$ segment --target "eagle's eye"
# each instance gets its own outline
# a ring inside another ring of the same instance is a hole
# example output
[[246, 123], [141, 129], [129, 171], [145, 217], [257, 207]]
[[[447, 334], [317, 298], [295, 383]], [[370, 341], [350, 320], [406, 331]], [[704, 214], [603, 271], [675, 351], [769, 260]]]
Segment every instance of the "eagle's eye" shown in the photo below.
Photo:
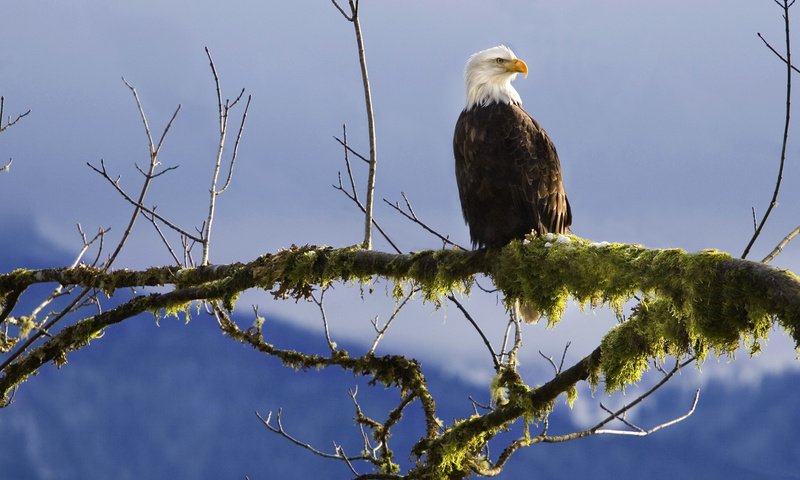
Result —
[[502, 64], [505, 60], [502, 58], [499, 57], [495, 59], [496, 63], [498, 64]]

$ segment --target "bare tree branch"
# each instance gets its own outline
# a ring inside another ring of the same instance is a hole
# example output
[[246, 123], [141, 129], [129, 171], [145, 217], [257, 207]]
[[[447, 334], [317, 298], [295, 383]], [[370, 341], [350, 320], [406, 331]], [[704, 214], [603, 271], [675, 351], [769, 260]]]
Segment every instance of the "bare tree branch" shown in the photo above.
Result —
[[563, 368], [564, 361], [568, 350], [572, 342], [567, 342], [563, 350], [561, 360], [559, 364], [560, 365], [556, 365], [552, 357], [547, 356], [540, 350], [538, 351], [539, 355], [545, 359], [550, 364], [554, 371], [554, 374], [557, 375], [560, 373]]
[[383, 201], [402, 215], [418, 225], [441, 240], [444, 244], [453, 246], [465, 250], [470, 250], [450, 240], [448, 236], [443, 235], [429, 226], [417, 217], [409, 200], [404, 192], [401, 192], [401, 196], [403, 197], [408, 213], [402, 210], [397, 202], [393, 203], [384, 198]]
[[[695, 361], [693, 356], [682, 362], [677, 358], [675, 365], [668, 374], [663, 377], [659, 382], [632, 401], [624, 406], [602, 421], [590, 429], [594, 433], [610, 433], [607, 431], [601, 431], [602, 427], [626, 412], [630, 410], [651, 395], [670, 380], [676, 373], [686, 366]], [[699, 389], [694, 402], [688, 414], [679, 418], [683, 419], [688, 417], [692, 413], [697, 402], [697, 395], [699, 395]], [[676, 422], [667, 422], [671, 424]]]
[[[356, 204], [364, 214], [367, 210], [357, 197], [355, 192], [355, 188], [353, 183], [353, 193], [348, 192], [343, 186], [340, 173], [338, 180], [338, 185], [332, 185], [334, 189], [342, 192], [345, 196]], [[402, 253], [402, 251], [374, 218], [373, 217], [372, 223], [383, 237], [397, 253]], [[349, 160], [345, 159], [348, 165], [348, 171], [349, 169]]]
[[383, 338], [388, 329], [403, 308], [413, 296], [415, 293], [419, 292], [420, 288], [411, 288], [409, 292], [400, 302], [396, 304], [391, 315], [384, 325], [379, 328], [377, 318], [371, 322], [377, 334], [375, 339], [371, 347], [368, 352], [370, 354], [374, 354], [380, 342]]
[[230, 182], [238, 150], [239, 142], [242, 135], [251, 98], [248, 98], [237, 135], [233, 153], [229, 162], [227, 179], [222, 189], [218, 189], [219, 174], [220, 174], [228, 129], [229, 111], [237, 104], [244, 94], [244, 88], [233, 102], [226, 100], [223, 104], [220, 80], [215, 64], [208, 48], [204, 47], [214, 80], [218, 109], [219, 135], [209, 194], [208, 214], [205, 221], [201, 236], [202, 253], [201, 264], [206, 266], [209, 262], [212, 229], [215, 215], [217, 197], [226, 190]]
[[596, 434], [610, 434], [621, 435], [644, 436], [650, 435], [662, 429], [667, 428], [685, 420], [693, 414], [695, 410], [699, 400], [700, 389], [697, 389], [694, 396], [693, 401], [689, 409], [685, 414], [646, 430], [637, 427], [633, 431], [606, 429], [601, 429], [594, 432]]
[[276, 425], [272, 425], [272, 412], [269, 412], [266, 418], [262, 417], [257, 411], [255, 414], [267, 429], [285, 438], [294, 444], [307, 450], [318, 456], [325, 458], [341, 460], [349, 462], [360, 460], [369, 460], [369, 458], [362, 456], [347, 457], [343, 455], [343, 450], [337, 448], [336, 453], [332, 454], [324, 452], [314, 447], [307, 443], [301, 441], [286, 432], [282, 424], [282, 409], [279, 409], [276, 418]]
[[[157, 156], [161, 144], [161, 140], [156, 148], [153, 142], [148, 122], [141, 102], [136, 89], [123, 78], [123, 81], [133, 95], [148, 140], [149, 162], [150, 167], [146, 175], [139, 193], [138, 200], [134, 201], [129, 197], [125, 197], [133, 204], [134, 208], [127, 226], [115, 249], [104, 263], [101, 271], [105, 272], [109, 270], [120, 253], [130, 236], [137, 219], [143, 210], [142, 206], [152, 180], [154, 172], [159, 164]], [[87, 295], [91, 293], [94, 288], [84, 288], [70, 303], [29, 338], [14, 352], [0, 364], [0, 371], [4, 371], [14, 362], [26, 352], [29, 347], [53, 327], [57, 323], [82, 304]], [[166, 126], [161, 136], [162, 141], [180, 109], [179, 105]], [[110, 179], [105, 172], [105, 168], [101, 160], [102, 172], [90, 165], [92, 169], [101, 173], [119, 189], [115, 182]]]
[[779, 243], [767, 256], [762, 259], [762, 263], [768, 263], [772, 261], [786, 246], [790, 242], [800, 233], [800, 226], [798, 226], [782, 239]]
[[450, 294], [447, 297], [451, 302], [455, 304], [457, 308], [461, 311], [464, 316], [475, 329], [483, 341], [490, 353], [495, 369], [499, 369], [500, 367], [498, 356], [495, 352], [490, 342], [482, 330], [477, 323], [461, 303], [456, 299], [454, 295]]
[[236, 139], [230, 161], [229, 162], [228, 174], [224, 186], [217, 192], [221, 194], [225, 192], [231, 183], [234, 166], [237, 158], [238, 152], [246, 121], [252, 97], [248, 95], [244, 110], [242, 116]]
[[350, 11], [349, 16], [345, 11], [336, 1], [332, 0], [333, 4], [344, 17], [353, 24], [356, 39], [364, 93], [368, 128], [370, 151], [369, 169], [364, 210], [365, 219], [363, 249], [372, 250], [373, 201], [376, 177], [377, 161], [376, 131], [374, 118], [372, 98], [367, 66], [366, 56], [359, 16], [358, 1], [348, 0]]
[[495, 476], [499, 474], [510, 457], [519, 449], [537, 443], [559, 443], [569, 441], [588, 436], [606, 434], [646, 436], [685, 420], [694, 413], [699, 397], [699, 389], [696, 391], [693, 402], [687, 413], [669, 421], [658, 425], [648, 430], [644, 430], [638, 427], [632, 426], [633, 430], [623, 430], [603, 429], [602, 427], [614, 420], [621, 420], [624, 413], [640, 403], [660, 388], [674, 376], [679, 370], [695, 360], [693, 357], [684, 362], [676, 361], [675, 367], [655, 385], [632, 401], [616, 411], [610, 412], [610, 415], [591, 428], [581, 431], [563, 435], [548, 436], [545, 431], [537, 437], [523, 437], [514, 441], [502, 451], [497, 461], [493, 463], [485, 459], [489, 465], [488, 467], [477, 464], [473, 465], [473, 470], [480, 475], [489, 476]]
[[347, 143], [346, 132], [346, 124], [343, 124], [343, 131], [344, 129], [343, 139], [339, 139], [338, 137], [334, 136], [333, 138], [349, 152], [354, 154], [357, 158], [361, 159], [364, 163], [369, 164], [369, 160], [361, 154], [355, 150]]
[[[757, 32], [757, 36], [760, 38], [767, 48], [768, 48], [781, 60], [792, 68], [795, 72], [800, 73], [799, 69], [793, 65], [790, 65], [784, 57], [764, 38], [760, 32]], [[779, 6], [783, 5], [778, 4]]]
[[[156, 219], [174, 231], [196, 242], [201, 243], [203, 238], [190, 233], [156, 212], [155, 210], [144, 206], [140, 201], [131, 197], [119, 184], [120, 178], [111, 178], [107, 171], [103, 160], [101, 160], [99, 168], [89, 163], [86, 164], [110, 183], [125, 200], [135, 207], [138, 211], [148, 215]], [[157, 177], [154, 175], [149, 175], [145, 174], [146, 183]], [[132, 221], [126, 229], [126, 233], [132, 231], [133, 225]], [[140, 193], [140, 199], [144, 198]]]
[[30, 109], [23, 113], [19, 114], [12, 120], [10, 116], [6, 119], [5, 124], [3, 124], [4, 110], [4, 103], [5, 101], [3, 96], [0, 96], [0, 133], [13, 126], [23, 118], [31, 113]]
[[355, 19], [350, 15], [348, 15], [342, 7], [338, 4], [336, 0], [331, 0], [333, 4], [346, 20], [351, 22]]
[[775, 187], [769, 204], [756, 230], [744, 250], [741, 256], [742, 259], [746, 258], [749, 253], [751, 248], [760, 234], [774, 207], [776, 206], [782, 180], [787, 150], [790, 121], [792, 81], [791, 44], [790, 31], [789, 10], [793, 3], [786, 0], [782, 0], [782, 3], [776, 2], [783, 10], [786, 56], [783, 60], [786, 65], [786, 88], [785, 111], [784, 126], [782, 143], [779, 166]]
[[327, 344], [332, 355], [335, 355], [337, 351], [337, 347], [336, 343], [332, 341], [331, 337], [326, 313], [324, 305], [324, 295], [330, 286], [328, 285], [321, 289], [319, 299], [313, 294], [311, 296], [312, 301], [316, 304], [319, 310], [323, 324], [324, 334]]
[[[361, 207], [361, 203], [358, 197], [358, 190], [356, 187], [350, 162], [348, 153], [353, 150], [347, 145], [347, 137], [346, 124], [343, 124], [343, 142], [341, 142], [344, 148], [344, 158], [352, 195], [353, 200]], [[340, 182], [341, 185], [341, 179]]]
[[[80, 223], [77, 226], [80, 236], [82, 237], [83, 243], [82, 247], [76, 256], [69, 268], [74, 268], [79, 264], [90, 247], [98, 240], [102, 245], [102, 240], [109, 229], [99, 229], [98, 231], [92, 239], [87, 239], [81, 228]], [[61, 295], [64, 289], [64, 285], [58, 285], [46, 299], [31, 311], [30, 317], [35, 319], [41, 311], [49, 305], [53, 300]], [[98, 258], [94, 258], [96, 263], [99, 258], [99, 254], [102, 249], [98, 249]]]

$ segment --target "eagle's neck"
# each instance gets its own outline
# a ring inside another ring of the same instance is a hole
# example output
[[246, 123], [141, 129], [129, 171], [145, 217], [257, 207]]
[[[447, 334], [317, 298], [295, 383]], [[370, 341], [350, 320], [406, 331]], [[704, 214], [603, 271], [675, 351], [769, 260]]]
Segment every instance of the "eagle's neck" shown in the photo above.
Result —
[[467, 72], [465, 78], [467, 93], [467, 98], [465, 110], [470, 110], [474, 107], [488, 105], [494, 103], [513, 104], [522, 105], [521, 99], [518, 93], [510, 82], [516, 77], [516, 74], [504, 75], [490, 75], [478, 70]]

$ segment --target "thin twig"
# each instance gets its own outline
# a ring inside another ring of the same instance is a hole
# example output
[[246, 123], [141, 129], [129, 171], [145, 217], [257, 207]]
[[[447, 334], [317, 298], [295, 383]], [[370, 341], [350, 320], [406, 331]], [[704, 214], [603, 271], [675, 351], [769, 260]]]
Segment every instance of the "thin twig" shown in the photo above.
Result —
[[546, 355], [540, 350], [538, 350], [539, 355], [543, 358], [550, 364], [553, 369], [555, 375], [558, 375], [559, 371], [558, 367], [555, 363], [552, 357]]
[[[376, 449], [372, 445], [369, 437], [365, 430], [365, 426], [362, 422], [357, 422], [359, 426], [360, 432], [362, 436], [363, 446], [362, 452], [366, 455], [368, 452], [371, 456], [371, 460], [376, 459], [375, 454]], [[357, 399], [358, 389], [358, 385], [355, 385], [353, 390], [348, 389], [348, 392], [352, 400], [357, 413], [361, 411], [361, 409]]]
[[[339, 175], [339, 180], [338, 185], [332, 185], [334, 189], [342, 192], [345, 196], [356, 204], [363, 213], [367, 212], [364, 205], [352, 194], [345, 189], [341, 180], [341, 175]], [[397, 253], [402, 253], [402, 251], [394, 242], [391, 238], [383, 229], [377, 221], [373, 218], [372, 222], [381, 235]]]
[[178, 169], [179, 165], [168, 167], [156, 173], [150, 174], [146, 172], [137, 165], [139, 164], [134, 163], [135, 168], [140, 172], [143, 176], [148, 177], [148, 176], [154, 179], [171, 171]]
[[[158, 155], [162, 147], [164, 141], [172, 125], [181, 109], [181, 104], [178, 104], [170, 119], [167, 123], [161, 134], [158, 142], [153, 152], [154, 155]], [[179, 168], [176, 166], [168, 168], [164, 171], [156, 175], [161, 175], [167, 171]]]
[[343, 460], [346, 458], [350, 461], [359, 460], [370, 460], [366, 457], [362, 456], [343, 457], [340, 451], [334, 454], [327, 453], [317, 449], [309, 444], [299, 440], [287, 433], [283, 427], [281, 419], [282, 413], [282, 409], [279, 409], [276, 416], [276, 426], [273, 426], [271, 422], [272, 418], [272, 412], [269, 412], [266, 418], [262, 417], [257, 411], [256, 415], [263, 424], [271, 431], [278, 434], [298, 446], [310, 451], [316, 455], [325, 458]]
[[334, 449], [337, 455], [344, 460], [347, 465], [352, 473], [357, 476], [359, 475], [349, 458], [347, 456], [342, 446], [338, 445], [334, 442]]
[[760, 262], [764, 263], [768, 263], [772, 261], [786, 246], [790, 242], [800, 233], [800, 226], [798, 226], [781, 240], [781, 242]]
[[180, 260], [175, 253], [171, 245], [158, 225], [154, 216], [148, 216], [146, 212], [142, 212], [142, 214], [152, 225], [155, 229], [159, 237], [160, 238], [170, 254], [177, 265], [182, 265]]
[[[4, 97], [0, 96], [0, 134], [4, 131], [14, 125], [29, 114], [32, 113], [30, 109], [25, 112], [21, 114], [18, 114], [16, 118], [12, 120], [10, 116], [7, 118], [5, 125], [3, 125], [4, 109]], [[5, 172], [9, 171], [14, 160], [10, 157], [7, 163], [0, 167], [0, 172]]]
[[518, 353], [522, 345], [522, 334], [521, 319], [519, 318], [512, 312], [510, 315], [512, 319], [514, 327], [514, 343], [507, 355], [507, 363], [511, 368], [515, 369], [518, 362]]
[[412, 288], [406, 296], [400, 302], [396, 304], [390, 317], [380, 330], [377, 326], [377, 319], [372, 323], [377, 333], [376, 337], [368, 353], [373, 355], [376, 350], [380, 341], [382, 340], [387, 330], [403, 308], [413, 296], [421, 288]]
[[328, 322], [326, 312], [324, 306], [324, 296], [329, 287], [330, 286], [326, 286], [322, 288], [322, 289], [318, 300], [315, 295], [312, 294], [311, 297], [312, 301], [316, 304], [320, 312], [321, 318], [323, 323], [324, 333], [325, 338], [328, 346], [331, 352], [331, 354], [335, 355], [337, 351], [337, 347], [335, 342], [333, 342], [330, 335]]
[[370, 150], [369, 155], [369, 169], [364, 210], [365, 218], [363, 249], [372, 250], [373, 200], [375, 187], [377, 164], [376, 130], [373, 111], [373, 104], [369, 79], [365, 49], [358, 11], [358, 1], [348, 0], [350, 14], [349, 16], [335, 0], [331, 0], [333, 4], [344, 17], [353, 24], [357, 44], [364, 94], [367, 119]]
[[746, 258], [751, 248], [760, 234], [772, 210], [776, 206], [782, 180], [786, 156], [790, 123], [790, 118], [792, 75], [790, 30], [789, 9], [792, 4], [786, 0], [784, 0], [782, 5], [776, 1], [783, 8], [783, 14], [785, 30], [785, 41], [786, 55], [784, 62], [787, 68], [786, 83], [785, 118], [779, 168], [775, 187], [769, 205], [756, 230], [744, 250], [741, 256], [742, 259]]
[[[344, 140], [340, 139], [336, 136], [332, 137], [345, 148], [349, 152], [353, 154], [358, 158], [362, 160], [364, 163], [369, 164], [369, 159], [365, 157], [361, 154], [348, 145], [346, 139], [346, 133], [344, 136]], [[345, 127], [345, 125], [342, 126]]]
[[[102, 241], [102, 239], [109, 230], [100, 228], [92, 239], [87, 239], [79, 223], [76, 225], [83, 242], [82, 248], [78, 252], [69, 268], [75, 268], [80, 262], [85, 254], [94, 242], [98, 241]], [[41, 311], [45, 308], [55, 299], [61, 296], [64, 289], [64, 285], [58, 285], [42, 303], [32, 310], [30, 317], [35, 319]]]
[[[104, 164], [104, 160], [101, 159], [99, 168], [89, 163], [86, 164], [93, 170], [105, 178], [117, 191], [122, 197], [137, 209], [157, 219], [165, 225], [176, 232], [198, 243], [202, 242], [202, 238], [189, 232], [178, 226], [161, 215], [155, 212], [155, 210], [144, 206], [140, 201], [133, 198], [119, 185], [119, 178], [114, 179], [108, 173]], [[151, 175], [145, 175], [147, 184], [156, 176]], [[126, 232], [131, 231], [133, 226], [130, 222]], [[143, 199], [141, 194], [139, 198]]]
[[152, 158], [152, 154], [155, 150], [155, 148], [151, 132], [149, 126], [148, 121], [146, 116], [140, 99], [137, 90], [122, 76], [122, 80], [128, 88], [134, 97], [138, 111], [140, 115], [140, 119], [142, 120], [145, 133], [147, 137], [148, 145], [148, 149]]
[[[350, 186], [350, 191], [345, 189], [341, 177], [341, 171], [338, 175], [338, 185], [334, 184], [333, 188], [340, 191], [348, 198], [356, 204], [362, 212], [366, 215], [367, 209], [360, 200], [358, 196], [358, 192], [355, 183], [349, 158], [348, 152], [352, 151], [347, 144], [346, 125], [343, 125], [343, 135], [344, 141], [338, 140], [344, 146], [344, 158]], [[382, 236], [397, 253], [403, 253], [396, 244], [373, 217], [372, 222]]]
[[402, 418], [402, 414], [406, 407], [412, 403], [417, 398], [415, 392], [409, 392], [401, 398], [400, 404], [388, 413], [386, 421], [381, 426], [376, 433], [381, 445], [381, 453], [379, 463], [391, 462], [392, 452], [389, 447], [389, 439], [391, 436], [391, 428], [395, 426]]
[[478, 288], [480, 290], [486, 293], [495, 293], [499, 291], [499, 289], [498, 288], [494, 288], [490, 289], [482, 286], [477, 279], [474, 283]]
[[614, 412], [608, 408], [604, 406], [602, 402], [600, 402], [599, 407], [604, 411], [612, 416], [617, 420], [621, 422], [632, 429], [641, 432], [645, 430], [630, 422], [625, 418], [625, 414], [618, 415]]
[[348, 154], [350, 150], [347, 144], [347, 137], [346, 124], [343, 124], [344, 153], [344, 158], [347, 172], [352, 194], [354, 199], [359, 203], [361, 202], [358, 198], [358, 190], [356, 187], [350, 161], [349, 160], [349, 156]]
[[447, 298], [456, 305], [456, 306], [475, 329], [483, 341], [490, 353], [495, 369], [500, 369], [500, 364], [497, 355], [491, 345], [491, 343], [477, 323], [461, 303], [452, 294], [448, 294]]
[[506, 327], [503, 338], [501, 351], [500, 355], [500, 359], [502, 362], [502, 358], [507, 355], [506, 350], [508, 343], [510, 335], [510, 331], [514, 324], [514, 320], [513, 316], [510, 316], [509, 320]]
[[397, 202], [393, 203], [384, 198], [383, 201], [402, 215], [438, 238], [444, 243], [464, 250], [469, 250], [450, 240], [449, 236], [445, 236], [429, 226], [418, 218], [413, 209], [409, 200], [404, 192], [400, 192], [405, 202], [408, 213], [402, 210]]
[[562, 371], [566, 355], [571, 345], [571, 341], [568, 341], [565, 345], [564, 349], [563, 350], [561, 360], [558, 367], [557, 371], [557, 375], [558, 374]]
[[30, 114], [32, 110], [28, 109], [26, 112], [17, 115], [17, 117], [12, 121], [10, 115], [4, 126], [3, 124], [4, 106], [4, 97], [0, 96], [0, 133], [13, 126], [23, 118]]
[[660, 430], [676, 424], [688, 418], [694, 413], [699, 400], [700, 389], [697, 389], [690, 409], [683, 415], [673, 419], [671, 421], [665, 422], [650, 429], [646, 430], [639, 429], [634, 431], [602, 429], [594, 432], [596, 434], [612, 434], [621, 435], [644, 436], [650, 435]]
[[228, 173], [224, 186], [217, 192], [220, 194], [227, 190], [231, 182], [233, 170], [238, 154], [238, 150], [243, 133], [252, 96], [248, 95], [244, 110], [242, 116], [239, 128], [229, 164]]
[[[788, 65], [790, 65], [784, 57], [770, 44], [769, 44], [759, 31], [757, 35], [762, 41], [765, 45], [767, 47], [781, 60]], [[793, 65], [791, 65], [792, 70], [800, 74], [800, 70]]]
[[212, 57], [208, 47], [204, 47], [211, 68], [214, 80], [218, 105], [219, 125], [219, 138], [217, 146], [217, 152], [213, 169], [211, 185], [209, 191], [209, 200], [208, 215], [204, 224], [204, 228], [201, 237], [202, 252], [201, 265], [207, 265], [209, 261], [210, 246], [210, 242], [215, 213], [217, 193], [217, 185], [222, 159], [227, 131], [228, 110], [227, 105], [223, 108], [220, 80]]
[[491, 405], [483, 404], [475, 400], [472, 396], [467, 396], [470, 401], [476, 414], [478, 414], [478, 408], [480, 408], [487, 411], [493, 411], [494, 409]]
[[228, 122], [230, 112], [244, 96], [245, 91], [243, 87], [239, 94], [232, 102], [227, 99], [223, 102], [220, 78], [208, 47], [204, 47], [214, 81], [218, 108], [219, 135], [209, 195], [208, 214], [201, 230], [201, 238], [202, 252], [201, 265], [208, 265], [210, 252], [212, 229], [214, 225], [217, 197], [226, 191], [231, 182], [234, 166], [237, 158], [240, 141], [242, 137], [252, 96], [248, 96], [231, 157], [228, 163], [228, 172], [223, 187], [218, 189], [219, 175], [220, 175], [228, 130]]
[[333, 4], [346, 20], [351, 22], [353, 21], [353, 17], [352, 17], [346, 13], [342, 7], [335, 1], [337, 0], [331, 0]]
[[[673, 377], [676, 373], [689, 364], [695, 361], [695, 357], [693, 356], [681, 363], [680, 360], [676, 359], [676, 365], [670, 370], [669, 374], [664, 376], [660, 381], [641, 395], [615, 412], [604, 420], [600, 422], [591, 429], [590, 430], [596, 433], [604, 426], [616, 418], [633, 408], [656, 391]], [[697, 398], [689, 413], [684, 418], [689, 416], [694, 410], [694, 406], [697, 402]], [[609, 433], [600, 431], [600, 433]]]

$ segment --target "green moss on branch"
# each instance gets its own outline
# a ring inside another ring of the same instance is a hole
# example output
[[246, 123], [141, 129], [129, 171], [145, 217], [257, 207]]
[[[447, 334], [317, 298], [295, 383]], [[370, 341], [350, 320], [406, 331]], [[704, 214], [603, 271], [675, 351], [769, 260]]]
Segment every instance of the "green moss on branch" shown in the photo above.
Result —
[[[52, 282], [101, 289], [110, 293], [122, 287], [175, 285], [175, 291], [153, 297], [140, 297], [104, 314], [88, 318], [66, 329], [4, 369], [0, 382], [0, 391], [7, 391], [47, 361], [62, 358], [65, 353], [85, 344], [107, 326], [145, 311], [182, 309], [193, 299], [222, 299], [230, 308], [240, 292], [255, 287], [271, 290], [276, 296], [307, 297], [317, 286], [335, 282], [370, 281], [376, 275], [399, 283], [412, 282], [421, 289], [426, 299], [437, 300], [453, 290], [467, 289], [476, 273], [490, 275], [510, 303], [519, 297], [539, 308], [553, 325], [560, 319], [569, 296], [588, 306], [606, 304], [618, 309], [636, 294], [648, 298], [627, 323], [611, 331], [604, 340], [602, 368], [608, 388], [617, 388], [638, 378], [650, 357], [691, 351], [701, 356], [710, 350], [728, 354], [744, 336], [756, 349], [776, 319], [797, 342], [800, 334], [800, 282], [794, 274], [761, 264], [735, 259], [716, 251], [689, 253], [676, 249], [652, 250], [636, 245], [592, 243], [574, 236], [544, 236], [524, 242], [515, 241], [503, 249], [479, 251], [429, 251], [400, 255], [358, 249], [304, 246], [265, 255], [249, 263], [194, 268], [156, 267], [137, 272], [124, 270], [104, 272], [86, 267], [38, 270], [18, 270], [0, 276], [0, 298], [4, 303], [3, 315], [8, 316], [15, 297], [32, 284]], [[585, 374], [597, 379], [595, 370]]]

